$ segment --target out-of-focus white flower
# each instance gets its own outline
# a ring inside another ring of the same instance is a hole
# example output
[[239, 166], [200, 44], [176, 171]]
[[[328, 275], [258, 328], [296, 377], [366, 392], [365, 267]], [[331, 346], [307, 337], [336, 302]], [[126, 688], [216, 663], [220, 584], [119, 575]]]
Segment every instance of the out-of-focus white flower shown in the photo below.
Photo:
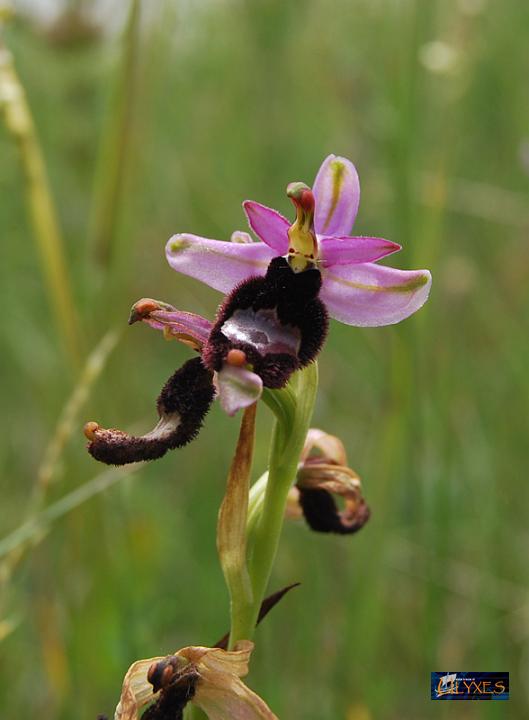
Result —
[[434, 40], [423, 45], [419, 51], [419, 57], [420, 61], [425, 68], [431, 72], [440, 74], [452, 72], [457, 65], [459, 57], [457, 50], [452, 46], [445, 42], [440, 40]]

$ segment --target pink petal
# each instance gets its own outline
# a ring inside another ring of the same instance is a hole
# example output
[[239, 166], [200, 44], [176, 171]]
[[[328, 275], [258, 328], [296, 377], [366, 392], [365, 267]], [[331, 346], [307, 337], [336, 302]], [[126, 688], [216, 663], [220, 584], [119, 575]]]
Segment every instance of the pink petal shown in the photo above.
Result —
[[321, 261], [323, 267], [330, 267], [334, 265], [344, 265], [349, 264], [373, 262], [385, 256], [400, 250], [401, 246], [385, 239], [373, 237], [324, 237], [319, 237]]
[[207, 319], [197, 314], [178, 310], [169, 304], [149, 298], [142, 298], [132, 306], [129, 322], [131, 324], [141, 320], [154, 329], [160, 330], [169, 335], [177, 337], [186, 336], [195, 341], [198, 346], [202, 346], [206, 341], [210, 333], [213, 324]]
[[285, 255], [288, 250], [288, 229], [291, 223], [283, 216], [278, 212], [259, 203], [253, 201], [245, 200], [243, 205], [250, 227], [257, 236], [272, 249], [276, 251], [276, 255]]
[[145, 321], [150, 325], [158, 329], [168, 328], [171, 334], [184, 334], [189, 335], [201, 343], [205, 343], [211, 331], [213, 325], [211, 321], [197, 314], [176, 310], [172, 311], [153, 311]]
[[224, 364], [223, 368], [217, 374], [217, 379], [216, 384], [219, 398], [222, 408], [228, 415], [233, 416], [239, 410], [248, 407], [258, 400], [262, 393], [263, 383], [260, 377], [246, 368]]
[[428, 298], [431, 284], [431, 276], [428, 270], [405, 271], [369, 263], [359, 265], [334, 266], [329, 270], [324, 271], [324, 280], [320, 296], [332, 317], [347, 324], [358, 326], [377, 326], [393, 324], [406, 318], [418, 310]]
[[313, 190], [316, 202], [315, 209], [315, 227], [316, 233], [324, 235], [349, 235], [357, 213], [360, 196], [360, 189], [358, 175], [353, 164], [345, 158], [329, 155], [320, 167], [314, 183]]
[[236, 285], [250, 277], [265, 275], [269, 261], [277, 255], [265, 243], [233, 243], [209, 239], [190, 234], [179, 234], [173, 236], [166, 245], [166, 257], [171, 267], [175, 270], [199, 280], [213, 288], [224, 293], [230, 292]]

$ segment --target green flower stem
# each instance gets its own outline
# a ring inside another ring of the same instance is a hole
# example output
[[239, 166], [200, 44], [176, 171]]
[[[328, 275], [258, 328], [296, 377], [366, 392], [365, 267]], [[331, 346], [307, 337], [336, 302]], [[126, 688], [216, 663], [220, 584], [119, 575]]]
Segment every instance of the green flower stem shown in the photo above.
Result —
[[260, 607], [264, 597], [276, 555], [283, 523], [288, 493], [296, 474], [299, 460], [309, 427], [317, 390], [318, 378], [317, 364], [313, 363], [295, 376], [289, 388], [281, 391], [267, 391], [263, 398], [275, 414], [277, 419], [272, 438], [268, 476], [260, 518], [254, 522], [253, 543], [248, 563], [254, 598], [253, 608], [243, 623], [239, 623], [236, 633], [232, 632], [231, 643], [244, 639], [252, 639]]
[[255, 529], [262, 512], [268, 479], [268, 470], [252, 485], [249, 495], [247, 526], [247, 536], [249, 544], [251, 544]]
[[294, 425], [297, 408], [297, 400], [295, 390], [293, 386], [295, 384], [293, 380], [284, 389], [278, 390], [272, 390], [265, 388], [263, 392], [263, 399], [269, 407], [274, 413], [279, 424], [287, 430]]
[[[248, 504], [244, 509], [247, 527], [248, 558], [249, 575], [253, 592], [253, 604], [249, 607], [246, 589], [238, 595], [233, 593], [236, 584], [231, 582], [232, 598], [232, 622], [230, 636], [230, 648], [239, 640], [252, 638], [260, 609], [276, 555], [283, 523], [288, 493], [296, 474], [299, 460], [309, 427], [318, 386], [318, 371], [315, 362], [298, 374], [289, 387], [279, 391], [265, 390], [263, 398], [276, 417], [270, 455], [269, 471], [260, 477], [250, 490]], [[190, 702], [185, 711], [185, 720], [204, 720], [207, 716], [195, 705]]]

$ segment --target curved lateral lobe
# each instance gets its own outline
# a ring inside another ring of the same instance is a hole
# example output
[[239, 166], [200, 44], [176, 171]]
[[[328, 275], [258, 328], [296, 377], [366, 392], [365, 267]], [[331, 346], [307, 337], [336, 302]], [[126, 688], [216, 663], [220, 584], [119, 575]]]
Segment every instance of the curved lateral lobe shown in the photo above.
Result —
[[160, 418], [155, 428], [144, 436], [134, 436], [120, 430], [102, 428], [90, 422], [85, 431], [89, 439], [88, 450], [95, 459], [110, 465], [121, 465], [160, 458], [169, 450], [184, 446], [197, 436], [215, 395], [211, 371], [205, 368], [200, 357], [188, 361], [169, 378], [162, 390], [157, 402], [157, 407]]

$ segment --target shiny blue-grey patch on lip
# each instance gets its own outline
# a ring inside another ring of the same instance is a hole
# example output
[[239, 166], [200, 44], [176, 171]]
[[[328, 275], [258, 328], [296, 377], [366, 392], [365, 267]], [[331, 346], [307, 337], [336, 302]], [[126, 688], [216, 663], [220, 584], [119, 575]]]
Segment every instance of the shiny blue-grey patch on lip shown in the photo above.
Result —
[[264, 309], [255, 311], [251, 308], [236, 310], [233, 314], [221, 327], [221, 331], [230, 341], [249, 344], [262, 355], [270, 353], [286, 353], [297, 356], [301, 341], [301, 334], [299, 329], [291, 325], [284, 325], [278, 321], [275, 309]]

